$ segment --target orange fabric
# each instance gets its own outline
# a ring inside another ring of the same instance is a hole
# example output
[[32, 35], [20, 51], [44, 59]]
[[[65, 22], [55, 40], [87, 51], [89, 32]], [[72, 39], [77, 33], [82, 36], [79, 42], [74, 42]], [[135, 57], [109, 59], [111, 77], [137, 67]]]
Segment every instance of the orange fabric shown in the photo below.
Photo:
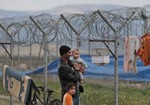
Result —
[[73, 105], [73, 103], [72, 96], [68, 93], [66, 93], [63, 98], [63, 105]]
[[141, 46], [138, 52], [138, 54], [144, 64], [144, 66], [146, 66], [150, 65], [150, 34], [146, 34], [142, 36], [141, 41]]

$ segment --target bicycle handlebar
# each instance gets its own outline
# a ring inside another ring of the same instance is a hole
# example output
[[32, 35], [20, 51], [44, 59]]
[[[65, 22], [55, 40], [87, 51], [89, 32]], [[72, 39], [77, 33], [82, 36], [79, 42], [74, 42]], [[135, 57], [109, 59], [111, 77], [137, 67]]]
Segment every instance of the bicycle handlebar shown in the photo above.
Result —
[[[38, 87], [36, 88], [41, 89], [39, 90], [43, 92], [44, 90], [44, 86], [38, 86]], [[47, 88], [46, 92], [50, 93], [54, 92], [54, 91], [48, 88]]]

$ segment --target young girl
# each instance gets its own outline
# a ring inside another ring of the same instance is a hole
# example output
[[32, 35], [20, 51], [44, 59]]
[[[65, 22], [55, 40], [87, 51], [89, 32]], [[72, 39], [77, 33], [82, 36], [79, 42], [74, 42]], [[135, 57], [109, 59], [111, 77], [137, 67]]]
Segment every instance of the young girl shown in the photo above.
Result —
[[66, 92], [64, 96], [63, 97], [63, 104], [61, 105], [73, 105], [73, 102], [72, 95], [76, 94], [75, 93], [75, 84], [71, 82], [67, 84], [66, 87]]

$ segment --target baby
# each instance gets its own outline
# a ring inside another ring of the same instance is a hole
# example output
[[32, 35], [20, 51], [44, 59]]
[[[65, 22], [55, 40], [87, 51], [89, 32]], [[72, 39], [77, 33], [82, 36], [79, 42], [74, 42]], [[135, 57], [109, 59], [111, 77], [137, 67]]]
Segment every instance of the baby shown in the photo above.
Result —
[[86, 70], [88, 66], [87, 65], [85, 61], [81, 58], [80, 59], [80, 54], [79, 49], [74, 49], [72, 52], [72, 57], [69, 59], [71, 60], [73, 64], [80, 63], [82, 64], [82, 69], [81, 67], [82, 71], [81, 69], [79, 73], [80, 75], [80, 83], [84, 82], [83, 81], [83, 75], [85, 68]]

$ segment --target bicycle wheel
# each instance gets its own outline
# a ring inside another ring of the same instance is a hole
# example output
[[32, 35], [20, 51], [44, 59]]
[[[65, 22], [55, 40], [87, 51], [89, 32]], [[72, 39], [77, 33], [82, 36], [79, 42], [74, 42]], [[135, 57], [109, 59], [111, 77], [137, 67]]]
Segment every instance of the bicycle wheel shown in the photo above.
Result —
[[57, 99], [53, 99], [55, 100], [52, 100], [50, 104], [47, 105], [61, 105], [61, 101]]
[[35, 99], [31, 101], [31, 105], [39, 105], [39, 100], [37, 99]]

